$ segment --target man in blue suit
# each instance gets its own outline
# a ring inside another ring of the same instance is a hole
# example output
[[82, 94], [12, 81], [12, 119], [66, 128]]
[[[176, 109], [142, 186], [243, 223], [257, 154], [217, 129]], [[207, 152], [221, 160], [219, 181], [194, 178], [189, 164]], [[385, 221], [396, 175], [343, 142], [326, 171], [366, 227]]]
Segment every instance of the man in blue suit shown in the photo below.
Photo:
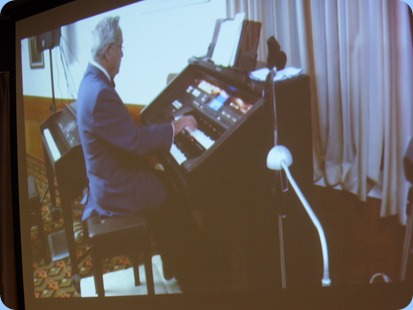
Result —
[[[132, 215], [138, 213], [147, 214], [157, 242], [160, 248], [164, 264], [169, 264], [177, 274], [188, 270], [187, 274], [195, 275], [199, 270], [205, 270], [207, 262], [201, 263], [207, 256], [202, 237], [188, 210], [181, 205], [183, 200], [176, 199], [166, 182], [147, 163], [144, 157], [161, 150], [169, 151], [175, 136], [187, 127], [195, 129], [197, 125], [193, 116], [185, 116], [174, 122], [145, 126], [137, 126], [115, 90], [114, 79], [118, 73], [123, 55], [122, 45], [123, 41], [122, 32], [119, 26], [119, 17], [108, 17], [100, 21], [93, 32], [92, 53], [93, 61], [89, 64], [80, 85], [77, 100], [77, 118], [80, 137], [84, 153], [89, 185], [89, 193], [83, 216], [83, 221], [92, 216], [108, 217]], [[165, 274], [166, 279], [174, 274]], [[181, 278], [187, 277], [181, 274]]]

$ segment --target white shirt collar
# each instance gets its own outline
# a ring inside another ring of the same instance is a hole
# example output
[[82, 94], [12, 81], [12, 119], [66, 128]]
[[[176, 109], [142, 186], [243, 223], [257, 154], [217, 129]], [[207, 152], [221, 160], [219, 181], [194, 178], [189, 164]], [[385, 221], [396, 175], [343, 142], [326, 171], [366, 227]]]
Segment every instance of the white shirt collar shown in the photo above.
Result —
[[112, 82], [112, 78], [111, 80], [109, 73], [107, 71], [103, 66], [96, 62], [97, 61], [92, 60], [90, 63], [94, 66], [101, 70], [105, 75], [108, 78], [109, 82]]

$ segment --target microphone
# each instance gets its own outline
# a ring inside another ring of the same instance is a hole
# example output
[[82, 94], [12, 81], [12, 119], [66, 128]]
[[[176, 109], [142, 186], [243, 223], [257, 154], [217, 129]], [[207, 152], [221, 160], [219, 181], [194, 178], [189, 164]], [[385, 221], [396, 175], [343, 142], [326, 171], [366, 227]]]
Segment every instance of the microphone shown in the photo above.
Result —
[[280, 70], [284, 69], [285, 66], [287, 61], [287, 57], [284, 51], [281, 50], [281, 47], [279, 43], [275, 38], [276, 37], [272, 36], [267, 40], [268, 53], [267, 60], [267, 67], [270, 68], [275, 66]]

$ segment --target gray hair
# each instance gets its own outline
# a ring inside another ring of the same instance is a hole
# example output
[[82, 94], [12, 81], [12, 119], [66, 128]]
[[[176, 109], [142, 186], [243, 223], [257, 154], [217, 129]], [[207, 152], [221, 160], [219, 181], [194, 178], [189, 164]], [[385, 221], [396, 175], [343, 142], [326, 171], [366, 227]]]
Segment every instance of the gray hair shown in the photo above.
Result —
[[114, 17], [107, 17], [103, 19], [99, 22], [95, 28], [92, 33], [92, 45], [91, 50], [92, 56], [95, 61], [99, 61], [103, 56], [105, 49], [110, 45], [115, 43], [119, 37], [121, 30], [119, 24], [119, 16]]

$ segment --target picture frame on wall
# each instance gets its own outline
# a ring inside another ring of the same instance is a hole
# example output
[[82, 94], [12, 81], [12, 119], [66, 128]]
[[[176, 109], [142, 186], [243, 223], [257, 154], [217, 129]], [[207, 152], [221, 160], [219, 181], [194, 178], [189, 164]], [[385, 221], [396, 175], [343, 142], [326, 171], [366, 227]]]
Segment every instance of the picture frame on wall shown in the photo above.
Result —
[[30, 64], [30, 68], [33, 69], [44, 68], [44, 59], [43, 52], [39, 52], [37, 48], [36, 37], [30, 37], [29, 40], [29, 52]]

